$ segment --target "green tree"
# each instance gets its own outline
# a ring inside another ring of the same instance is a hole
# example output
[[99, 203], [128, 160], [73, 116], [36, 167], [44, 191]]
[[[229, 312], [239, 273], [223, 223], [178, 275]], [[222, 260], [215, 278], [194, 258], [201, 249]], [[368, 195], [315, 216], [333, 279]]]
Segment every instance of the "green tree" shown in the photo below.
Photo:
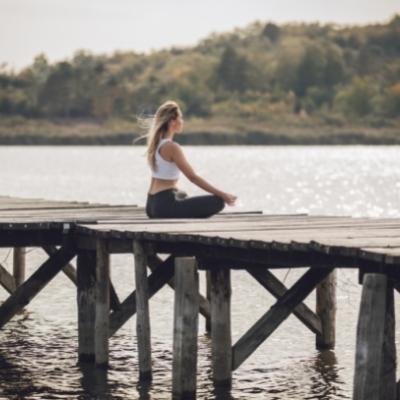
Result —
[[212, 87], [214, 84], [228, 91], [233, 91], [243, 92], [248, 88], [248, 84], [250, 71], [250, 65], [245, 57], [239, 55], [232, 46], [227, 46], [222, 53], [220, 61], [216, 68], [215, 73], [211, 81]]
[[276, 25], [272, 23], [267, 23], [264, 28], [262, 34], [269, 39], [272, 43], [276, 43], [280, 37], [281, 33], [281, 29]]
[[294, 84], [294, 91], [299, 97], [303, 97], [306, 93], [307, 89], [312, 86], [317, 86], [323, 82], [325, 75], [325, 70], [326, 62], [323, 50], [319, 46], [313, 45], [309, 45], [306, 49], [304, 54], [298, 66], [296, 80]]
[[44, 113], [46, 115], [50, 117], [71, 117], [71, 111], [74, 107], [72, 93], [72, 88], [74, 81], [73, 70], [71, 64], [64, 61], [57, 64], [52, 70], [46, 82], [40, 92], [38, 98], [38, 102]]
[[373, 111], [373, 104], [372, 99], [375, 93], [375, 89], [369, 81], [357, 77], [350, 85], [338, 93], [335, 99], [336, 106], [346, 115], [352, 117], [363, 117], [369, 114]]

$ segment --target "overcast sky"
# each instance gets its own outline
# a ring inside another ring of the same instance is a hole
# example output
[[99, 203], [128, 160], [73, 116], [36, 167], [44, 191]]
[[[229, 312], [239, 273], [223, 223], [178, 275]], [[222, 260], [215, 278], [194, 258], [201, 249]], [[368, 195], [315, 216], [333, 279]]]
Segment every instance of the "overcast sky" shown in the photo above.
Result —
[[145, 52], [175, 45], [181, 46], [192, 45], [212, 32], [221, 32], [244, 26], [256, 20], [277, 22], [310, 21], [365, 24], [371, 22], [385, 22], [396, 13], [400, 13], [400, 0], [232, 0], [37, 0], [0, 0], [0, 63], [6, 63], [17, 70], [31, 63], [35, 55], [44, 52], [51, 61], [70, 58], [77, 49], [87, 49], [95, 53], [111, 52], [115, 50], [132, 50]]

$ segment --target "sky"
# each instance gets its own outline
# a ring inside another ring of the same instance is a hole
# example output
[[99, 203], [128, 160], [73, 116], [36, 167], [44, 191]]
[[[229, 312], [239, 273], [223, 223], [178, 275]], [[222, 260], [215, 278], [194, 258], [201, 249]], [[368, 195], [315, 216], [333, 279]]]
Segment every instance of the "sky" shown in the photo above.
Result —
[[83, 49], [96, 53], [111, 53], [117, 50], [127, 51], [146, 52], [174, 46], [190, 46], [214, 32], [224, 32], [232, 30], [236, 27], [243, 27], [254, 21], [271, 21], [276, 23], [295, 22], [330, 22], [342, 24], [362, 24], [387, 21], [395, 14], [400, 12], [400, 0], [244, 0], [118, 0], [0, 0], [0, 64], [7, 64], [6, 68], [17, 71], [31, 63], [36, 55], [44, 53], [51, 62], [71, 58], [76, 50]]

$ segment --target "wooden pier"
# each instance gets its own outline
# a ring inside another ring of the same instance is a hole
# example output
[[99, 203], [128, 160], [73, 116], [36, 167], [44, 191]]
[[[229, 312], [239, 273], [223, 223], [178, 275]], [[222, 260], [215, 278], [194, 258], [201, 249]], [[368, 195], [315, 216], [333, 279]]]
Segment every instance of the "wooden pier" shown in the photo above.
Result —
[[[150, 380], [152, 375], [151, 334], [149, 299], [166, 284], [175, 289], [174, 320], [173, 365], [173, 393], [176, 398], [195, 397], [196, 387], [197, 343], [199, 313], [205, 317], [211, 333], [213, 378], [215, 385], [231, 385], [232, 374], [292, 313], [315, 334], [317, 348], [323, 349], [335, 347], [336, 268], [358, 268], [359, 280], [363, 287], [355, 345], [354, 400], [374, 399], [391, 400], [397, 399], [394, 300], [394, 291], [400, 289], [400, 218], [358, 218], [331, 216], [285, 215], [267, 215], [260, 213], [223, 213], [208, 219], [147, 219], [143, 207], [0, 197], [0, 247], [14, 249], [13, 272], [0, 265], [0, 284], [11, 294], [0, 306], [0, 328], [36, 296], [59, 272], [63, 272], [77, 285], [79, 361], [93, 363], [98, 367], [107, 367], [109, 361], [108, 340], [135, 314], [140, 380]], [[230, 302], [231, 296], [230, 273], [233, 268], [247, 271], [256, 281], [276, 298], [276, 302], [236, 343], [232, 344]], [[133, 253], [136, 286], [125, 300], [120, 299], [110, 279], [110, 255], [116, 253]], [[40, 247], [48, 253], [48, 259], [30, 276], [25, 278], [25, 247]], [[274, 276], [273, 269], [309, 267], [293, 286], [288, 288]], [[199, 294], [199, 271], [207, 271], [207, 295]], [[316, 289], [316, 310], [312, 310], [302, 302]], [[71, 262], [76, 256], [76, 268]]]

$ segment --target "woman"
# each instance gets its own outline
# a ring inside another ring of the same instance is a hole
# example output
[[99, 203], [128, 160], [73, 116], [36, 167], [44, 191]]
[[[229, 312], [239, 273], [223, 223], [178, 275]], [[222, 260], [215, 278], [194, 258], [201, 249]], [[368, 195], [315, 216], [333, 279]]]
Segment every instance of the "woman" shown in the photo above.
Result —
[[[152, 171], [152, 177], [150, 187], [148, 191], [146, 206], [146, 212], [149, 218], [206, 218], [219, 212], [224, 208], [225, 203], [231, 206], [235, 204], [236, 196], [219, 190], [197, 175], [185, 157], [181, 147], [173, 140], [175, 134], [182, 132], [183, 128], [183, 122], [182, 113], [177, 103], [173, 101], [167, 101], [159, 107], [152, 121], [147, 140], [147, 158]], [[186, 193], [178, 190], [177, 184], [181, 172], [193, 183], [212, 195], [188, 197]]]

